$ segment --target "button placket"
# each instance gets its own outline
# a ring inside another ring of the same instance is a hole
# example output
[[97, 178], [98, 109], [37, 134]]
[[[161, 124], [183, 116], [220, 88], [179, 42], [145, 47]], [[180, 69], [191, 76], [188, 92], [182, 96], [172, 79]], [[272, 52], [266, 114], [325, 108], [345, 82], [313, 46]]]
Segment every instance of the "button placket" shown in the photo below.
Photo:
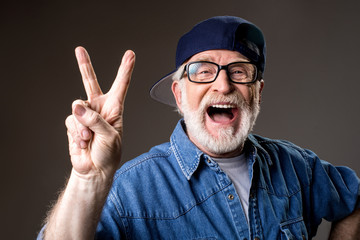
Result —
[[256, 192], [252, 190], [249, 195], [249, 209], [251, 209], [252, 215], [251, 227], [253, 239], [256, 240], [260, 240], [260, 239], [262, 236], [260, 218], [259, 220], [259, 215], [257, 203], [257, 196]]
[[245, 215], [242, 208], [240, 200], [237, 195], [235, 189], [233, 185], [228, 185], [224, 190], [224, 197], [228, 204], [229, 209], [232, 215], [232, 218], [237, 229], [239, 236], [243, 238], [240, 239], [247, 238], [249, 235], [249, 230]]

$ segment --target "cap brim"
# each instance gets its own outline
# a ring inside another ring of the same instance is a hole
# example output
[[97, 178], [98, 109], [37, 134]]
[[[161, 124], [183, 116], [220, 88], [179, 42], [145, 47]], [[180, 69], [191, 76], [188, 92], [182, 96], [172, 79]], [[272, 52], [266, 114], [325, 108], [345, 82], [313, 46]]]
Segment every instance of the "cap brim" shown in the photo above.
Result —
[[177, 105], [173, 94], [171, 88], [173, 80], [172, 78], [175, 72], [176, 71], [173, 71], [161, 79], [152, 86], [150, 90], [150, 96], [155, 100], [173, 107], [177, 107]]

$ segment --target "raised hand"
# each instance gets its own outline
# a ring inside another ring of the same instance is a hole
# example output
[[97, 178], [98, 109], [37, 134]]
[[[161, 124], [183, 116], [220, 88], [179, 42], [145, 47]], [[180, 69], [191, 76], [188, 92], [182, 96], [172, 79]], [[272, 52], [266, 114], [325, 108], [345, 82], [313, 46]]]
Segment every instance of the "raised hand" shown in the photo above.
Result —
[[88, 99], [87, 101], [78, 100], [74, 101], [72, 108], [73, 114], [66, 119], [66, 124], [68, 131], [69, 147], [74, 173], [83, 178], [94, 177], [111, 177], [120, 162], [122, 139], [124, 101], [129, 84], [135, 61], [135, 54], [131, 51], [127, 51], [124, 55], [115, 80], [109, 92], [103, 94], [98, 82], [88, 54], [84, 48], [78, 47], [75, 51], [84, 86]]
[[96, 78], [89, 56], [84, 48], [78, 47], [75, 51], [87, 96], [87, 101], [75, 100], [72, 107], [72, 114], [65, 120], [68, 131], [69, 147], [73, 169], [66, 187], [60, 196], [56, 204], [50, 212], [47, 218], [46, 228], [44, 232], [44, 239], [93, 239], [98, 220], [112, 182], [113, 175], [117, 168], [120, 161], [122, 140], [121, 136], [123, 128], [122, 123], [125, 97], [129, 84], [135, 61], [135, 54], [131, 51], [127, 51], [124, 55], [115, 80], [108, 93], [103, 94]]

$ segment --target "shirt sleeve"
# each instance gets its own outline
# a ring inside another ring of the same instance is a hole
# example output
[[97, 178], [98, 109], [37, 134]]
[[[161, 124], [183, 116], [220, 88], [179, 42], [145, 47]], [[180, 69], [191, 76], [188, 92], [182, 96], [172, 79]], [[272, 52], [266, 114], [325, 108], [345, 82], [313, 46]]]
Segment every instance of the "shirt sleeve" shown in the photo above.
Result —
[[43, 240], [44, 238], [44, 233], [46, 225], [44, 225], [41, 230], [38, 234], [38, 235], [36, 239], [37, 240]]
[[323, 218], [330, 222], [337, 221], [351, 214], [356, 209], [360, 207], [359, 201], [360, 180], [354, 171], [347, 167], [342, 166], [336, 167], [325, 161], [321, 160], [314, 154], [310, 153], [312, 160], [312, 177], [311, 186], [310, 186], [313, 217], [314, 221], [319, 221]]
[[122, 239], [124, 234], [125, 234], [123, 221], [119, 215], [119, 210], [120, 206], [118, 202], [119, 200], [115, 196], [113, 191], [110, 191], [109, 195], [106, 201], [102, 211], [101, 217], [96, 230], [95, 239]]

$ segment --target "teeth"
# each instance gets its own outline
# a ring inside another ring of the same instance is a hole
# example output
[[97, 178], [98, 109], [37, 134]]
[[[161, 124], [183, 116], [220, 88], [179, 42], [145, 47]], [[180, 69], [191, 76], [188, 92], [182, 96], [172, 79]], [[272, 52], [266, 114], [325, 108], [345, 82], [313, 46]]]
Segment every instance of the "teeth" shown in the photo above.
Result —
[[213, 105], [210, 107], [219, 108], [233, 108], [233, 106], [231, 105]]

